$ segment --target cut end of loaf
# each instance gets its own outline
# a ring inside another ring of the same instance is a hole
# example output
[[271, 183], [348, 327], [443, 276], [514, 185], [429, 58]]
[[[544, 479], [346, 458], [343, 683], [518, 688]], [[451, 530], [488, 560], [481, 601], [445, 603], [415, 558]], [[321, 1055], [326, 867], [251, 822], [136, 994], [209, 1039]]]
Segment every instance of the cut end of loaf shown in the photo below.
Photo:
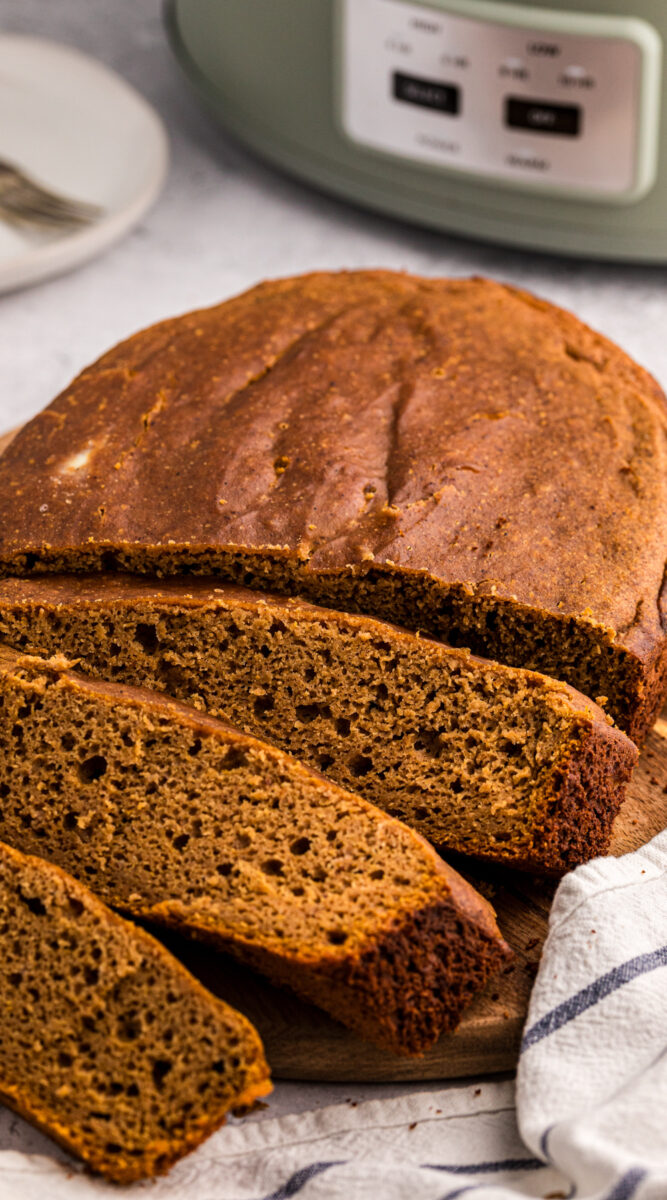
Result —
[[492, 906], [424, 843], [436, 873], [422, 903], [397, 913], [392, 921], [346, 948], [342, 935], [336, 948], [315, 957], [304, 949], [288, 956], [246, 940], [228, 944], [203, 922], [193, 926], [191, 918], [179, 904], [154, 909], [145, 915], [183, 933], [231, 952], [240, 960], [263, 973], [277, 985], [293, 990], [383, 1050], [405, 1057], [421, 1057], [441, 1036], [455, 1030], [466, 1008], [492, 977], [514, 960], [514, 952], [501, 936]]
[[154, 938], [108, 910], [90, 891], [51, 863], [22, 854], [0, 843], [0, 1001], [3, 1013], [3, 1035], [0, 1047], [0, 1097], [99, 1173], [118, 1182], [128, 1182], [164, 1172], [223, 1123], [230, 1108], [252, 1102], [271, 1090], [260, 1039], [246, 1018], [209, 994]]
[[329, 994], [328, 1009], [332, 1011], [332, 998], [337, 1009], [346, 1013], [346, 1023], [363, 1037], [398, 1055], [419, 1057], [429, 1050], [441, 1036], [455, 1030], [466, 1007], [487, 982], [514, 959], [514, 953], [499, 935], [493, 919], [481, 921], [456, 904], [451, 893], [413, 913], [361, 950], [355, 961], [332, 965], [331, 971], [313, 977], [311, 999], [321, 1003], [322, 996]]
[[638, 748], [616, 728], [608, 727], [603, 736], [590, 721], [582, 720], [573, 741], [570, 755], [554, 767], [548, 785], [552, 796], [545, 801], [542, 821], [536, 832], [536, 847], [548, 873], [558, 875], [573, 869], [581, 863], [607, 852], [614, 822], [625, 796], [626, 788], [638, 759]]

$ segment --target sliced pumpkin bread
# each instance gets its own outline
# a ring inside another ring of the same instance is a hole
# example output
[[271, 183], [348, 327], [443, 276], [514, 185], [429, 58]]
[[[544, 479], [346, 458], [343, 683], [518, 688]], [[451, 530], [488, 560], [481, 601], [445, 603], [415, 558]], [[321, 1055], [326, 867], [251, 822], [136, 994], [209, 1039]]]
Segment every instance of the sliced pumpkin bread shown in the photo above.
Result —
[[231, 1107], [246, 1106], [271, 1090], [259, 1035], [245, 1018], [204, 989], [154, 938], [109, 910], [91, 891], [55, 866], [0, 844], [0, 1099], [98, 1171], [114, 1181], [127, 1182], [162, 1172], [220, 1126]]
[[561, 872], [604, 851], [637, 754], [634, 745], [585, 697], [552, 678], [494, 663], [373, 619], [322, 608], [300, 600], [255, 592], [209, 579], [160, 580], [105, 574], [0, 580], [0, 638], [17, 648], [80, 658], [79, 669], [94, 676], [165, 690], [278, 745], [417, 829], [439, 847], [537, 871]]
[[150, 691], [90, 680], [70, 670], [65, 661], [24, 657], [0, 649], [0, 837], [22, 850], [42, 854], [86, 882], [108, 902], [134, 915], [207, 939], [308, 998], [374, 1042], [403, 1054], [419, 1054], [456, 1023], [466, 1002], [510, 957], [489, 905], [413, 831], [278, 750], [192, 708]]
[[214, 308], [182, 315], [134, 335], [82, 372], [47, 409], [20, 431], [0, 460], [0, 572], [127, 570], [134, 573], [214, 575], [391, 620], [500, 661], [554, 675], [594, 698], [604, 694], [617, 725], [640, 743], [667, 696], [667, 404], [658, 384], [621, 350], [562, 310], [518, 289], [489, 280], [420, 278], [392, 271], [322, 272], [266, 282]]

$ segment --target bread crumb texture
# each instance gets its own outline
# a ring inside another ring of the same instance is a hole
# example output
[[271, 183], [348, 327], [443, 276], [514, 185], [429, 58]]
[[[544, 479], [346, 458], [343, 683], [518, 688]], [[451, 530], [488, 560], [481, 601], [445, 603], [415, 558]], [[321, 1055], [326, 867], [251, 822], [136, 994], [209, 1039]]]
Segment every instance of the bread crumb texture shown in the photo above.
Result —
[[559, 873], [605, 850], [637, 750], [598, 707], [566, 685], [542, 675], [486, 661], [384, 622], [201, 578], [160, 581], [106, 574], [0, 579], [0, 639], [30, 653], [64, 653], [78, 661], [78, 669], [90, 675], [163, 691], [230, 720], [246, 733], [267, 739], [415, 828], [439, 847], [537, 871]]
[[86, 883], [107, 902], [134, 914], [209, 940], [316, 1003], [366, 1037], [398, 1053], [419, 1054], [457, 1023], [464, 1005], [511, 956], [496, 927], [492, 908], [413, 831], [272, 747], [193, 709], [146, 690], [88, 680], [62, 665], [0, 650], [0, 837], [21, 850], [44, 855]]
[[223, 1123], [228, 1110], [249, 1103], [269, 1092], [268, 1071], [258, 1035], [244, 1017], [211, 995], [152, 937], [111, 911], [84, 887], [55, 866], [0, 844], [0, 1003], [2, 1007], [2, 1034], [0, 1042], [0, 1098], [100, 1173], [122, 1183], [163, 1172]]

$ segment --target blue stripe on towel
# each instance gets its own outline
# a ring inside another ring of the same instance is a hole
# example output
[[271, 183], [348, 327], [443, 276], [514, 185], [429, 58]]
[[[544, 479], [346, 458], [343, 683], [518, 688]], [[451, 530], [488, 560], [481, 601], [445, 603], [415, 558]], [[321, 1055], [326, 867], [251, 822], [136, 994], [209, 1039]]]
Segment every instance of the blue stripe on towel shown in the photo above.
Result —
[[465, 1194], [479, 1189], [479, 1187], [484, 1185], [467, 1185], [449, 1192], [438, 1198], [438, 1200], [456, 1200]]
[[315, 1162], [298, 1170], [280, 1187], [275, 1191], [263, 1197], [262, 1200], [289, 1200], [303, 1188], [309, 1180], [336, 1165], [345, 1165], [345, 1160], [327, 1162]]
[[[611, 1191], [606, 1194], [603, 1200], [633, 1200], [640, 1185], [647, 1176], [647, 1171], [642, 1168], [631, 1168], [613, 1186]], [[457, 1200], [464, 1195], [479, 1190], [481, 1185], [465, 1185], [446, 1193], [438, 1198], [438, 1200]], [[575, 1195], [576, 1188], [572, 1188], [569, 1194], [570, 1198]], [[539, 1162], [540, 1167], [545, 1165]]]
[[521, 1053], [551, 1034], [616, 990], [640, 976], [651, 971], [667, 965], [667, 944], [656, 950], [628, 960], [597, 979], [552, 1010], [534, 1024], [524, 1035], [521, 1046]]
[[456, 1174], [478, 1174], [505, 1171], [513, 1171], [545, 1169], [545, 1164], [537, 1158], [527, 1158], [525, 1159], [510, 1159], [459, 1165], [451, 1165], [427, 1163], [421, 1165], [423, 1169], [431, 1169]]
[[[422, 1169], [436, 1170], [454, 1174], [479, 1174], [506, 1171], [545, 1169], [545, 1164], [535, 1158], [499, 1160], [469, 1164], [422, 1164]], [[311, 1179], [334, 1166], [347, 1165], [347, 1160], [337, 1160], [326, 1162], [315, 1162], [301, 1168], [288, 1178], [286, 1182], [273, 1192], [264, 1196], [260, 1200], [290, 1200], [299, 1193]], [[603, 1200], [632, 1200], [639, 1186], [647, 1175], [647, 1170], [636, 1167], [630, 1169], [613, 1187]], [[467, 1184], [446, 1193], [438, 1200], [455, 1200], [467, 1193], [479, 1190], [484, 1184]]]
[[647, 1176], [647, 1171], [642, 1168], [635, 1167], [628, 1170], [606, 1195], [605, 1200], [631, 1200], [636, 1193], [637, 1189], [641, 1183]]
[[[545, 1164], [537, 1159], [527, 1158], [525, 1159], [510, 1159], [460, 1165], [430, 1164], [422, 1164], [421, 1169], [430, 1169], [455, 1174], [478, 1174], [505, 1171], [544, 1169]], [[273, 1192], [264, 1196], [260, 1200], [288, 1200], [297, 1195], [312, 1178], [336, 1165], [346, 1165], [347, 1159], [327, 1162], [315, 1162], [301, 1168], [288, 1178], [286, 1182]], [[451, 1200], [469, 1190], [475, 1190], [476, 1185], [468, 1185], [446, 1194]]]

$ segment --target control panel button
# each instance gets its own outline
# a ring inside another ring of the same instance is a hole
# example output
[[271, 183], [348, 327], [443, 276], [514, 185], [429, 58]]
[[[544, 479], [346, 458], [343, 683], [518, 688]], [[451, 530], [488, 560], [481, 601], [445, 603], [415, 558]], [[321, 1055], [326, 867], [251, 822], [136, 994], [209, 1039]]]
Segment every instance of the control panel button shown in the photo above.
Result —
[[400, 101], [405, 102], [451, 115], [458, 115], [461, 107], [461, 91], [459, 87], [449, 84], [417, 77], [400, 72], [394, 72], [392, 79], [392, 93], [395, 99]]
[[505, 123], [506, 127], [532, 131], [537, 133], [576, 137], [580, 134], [582, 111], [579, 107], [572, 105], [565, 105], [508, 96], [505, 101]]

